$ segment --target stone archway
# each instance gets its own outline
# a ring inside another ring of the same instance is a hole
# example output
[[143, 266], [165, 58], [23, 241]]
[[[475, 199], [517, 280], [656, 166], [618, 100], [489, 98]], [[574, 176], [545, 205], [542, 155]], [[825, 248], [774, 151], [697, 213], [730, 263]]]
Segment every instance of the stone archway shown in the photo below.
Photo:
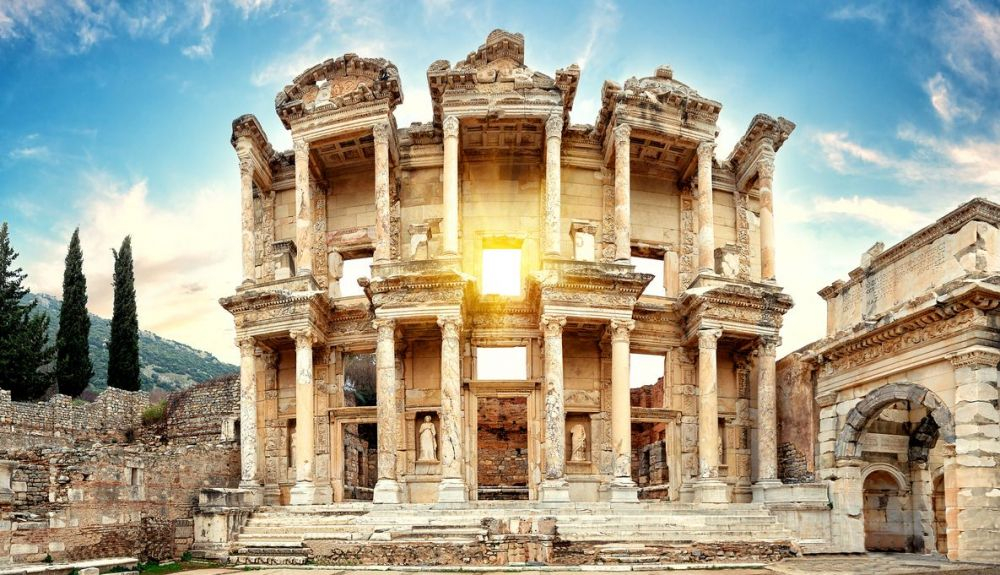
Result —
[[910, 543], [912, 528], [909, 519], [911, 514], [908, 508], [908, 488], [907, 481], [899, 471], [887, 464], [872, 464], [863, 473], [863, 508], [865, 539], [865, 550], [870, 551], [881, 551], [904, 552], [912, 550]]
[[[838, 436], [835, 450], [836, 460], [851, 460], [860, 458], [862, 449], [860, 439], [869, 421], [876, 416], [887, 406], [898, 401], [908, 401], [911, 406], [923, 406], [936, 425], [938, 437], [949, 443], [954, 443], [955, 437], [954, 424], [951, 412], [938, 396], [922, 386], [908, 383], [893, 383], [881, 387], [869, 393], [856, 405], [848, 413], [845, 424]], [[917, 447], [921, 449], [927, 448], [926, 441]]]

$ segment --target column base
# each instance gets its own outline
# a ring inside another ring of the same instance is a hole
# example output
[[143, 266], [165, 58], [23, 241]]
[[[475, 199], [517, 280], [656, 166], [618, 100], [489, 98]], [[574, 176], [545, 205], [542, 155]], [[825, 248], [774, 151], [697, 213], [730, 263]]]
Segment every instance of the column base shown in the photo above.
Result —
[[255, 481], [241, 481], [239, 488], [247, 492], [246, 498], [246, 502], [256, 506], [261, 506], [264, 502], [264, 487]]
[[694, 486], [690, 483], [683, 483], [679, 490], [679, 501], [682, 503], [694, 503]]
[[627, 503], [638, 502], [638, 489], [634, 481], [629, 478], [614, 478], [610, 484], [609, 501], [613, 503]]
[[464, 480], [459, 478], [443, 478], [439, 484], [438, 499], [438, 503], [462, 503], [467, 501], [467, 492]]
[[547, 479], [542, 481], [539, 491], [539, 500], [546, 503], [566, 503], [571, 502], [568, 483], [565, 479]]
[[323, 503], [317, 497], [316, 487], [312, 481], [299, 481], [294, 485], [290, 491], [290, 505], [313, 505]]
[[373, 503], [378, 504], [397, 504], [402, 503], [402, 495], [400, 486], [395, 480], [389, 479], [379, 479], [374, 488], [373, 499]]
[[718, 479], [703, 479], [694, 484], [694, 502], [697, 504], [724, 504], [729, 503], [726, 484]]
[[781, 481], [777, 479], [766, 479], [762, 480], [759, 480], [752, 485], [752, 490], [753, 494], [752, 501], [755, 503], [767, 503], [768, 501], [767, 491], [779, 487], [783, 485]]

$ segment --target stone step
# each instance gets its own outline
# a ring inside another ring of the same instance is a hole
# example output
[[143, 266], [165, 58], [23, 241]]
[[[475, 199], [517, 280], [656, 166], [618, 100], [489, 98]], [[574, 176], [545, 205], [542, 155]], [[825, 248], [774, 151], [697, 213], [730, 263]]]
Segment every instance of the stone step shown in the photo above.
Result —
[[262, 555], [238, 555], [230, 557], [230, 563], [238, 565], [284, 566], [297, 565], [307, 565], [309, 558], [308, 556], [284, 556]]

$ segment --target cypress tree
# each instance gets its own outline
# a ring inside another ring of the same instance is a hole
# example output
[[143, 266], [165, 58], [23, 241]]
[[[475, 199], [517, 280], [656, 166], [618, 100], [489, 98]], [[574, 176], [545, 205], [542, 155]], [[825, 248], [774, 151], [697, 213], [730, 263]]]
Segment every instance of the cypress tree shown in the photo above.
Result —
[[138, 344], [138, 328], [134, 281], [133, 261], [130, 236], [125, 236], [119, 251], [112, 250], [115, 259], [114, 272], [114, 299], [109, 348], [108, 377], [108, 386], [136, 392], [140, 388]]
[[0, 227], [0, 387], [10, 391], [13, 400], [22, 401], [39, 399], [51, 384], [52, 376], [41, 369], [51, 361], [54, 351], [48, 343], [47, 331], [49, 323], [48, 315], [33, 313], [38, 302], [23, 303], [30, 290], [22, 285], [27, 276], [14, 262], [19, 255], [10, 245], [8, 224], [4, 221]]
[[63, 283], [62, 304], [56, 341], [57, 347], [56, 377], [60, 393], [74, 397], [79, 396], [86, 388], [93, 374], [93, 370], [89, 352], [89, 339], [90, 321], [87, 310], [87, 292], [86, 279], [82, 271], [83, 257], [79, 239], [79, 228], [73, 232], [66, 257]]

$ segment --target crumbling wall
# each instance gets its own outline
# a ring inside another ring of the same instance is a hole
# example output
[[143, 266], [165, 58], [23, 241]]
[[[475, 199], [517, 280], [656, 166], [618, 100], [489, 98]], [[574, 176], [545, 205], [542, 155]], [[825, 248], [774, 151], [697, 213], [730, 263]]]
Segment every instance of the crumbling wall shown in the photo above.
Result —
[[[125, 555], [159, 559], [177, 557], [193, 543], [193, 509], [202, 486], [237, 486], [240, 474], [238, 437], [221, 433], [238, 415], [236, 378], [213, 381], [167, 398], [171, 408], [164, 420], [143, 426], [141, 410], [149, 404], [146, 394], [109, 389], [91, 404], [64, 402], [59, 397], [40, 404], [11, 403], [0, 396], [5, 426], [0, 459], [10, 462], [12, 501], [0, 507], [0, 561], [35, 562], [49, 556], [56, 561]], [[34, 422], [24, 418], [29, 413], [40, 414]], [[89, 414], [93, 421], [80, 419]], [[53, 418], [60, 414], [68, 420]]]
[[[527, 449], [527, 401], [523, 398], [493, 398], [485, 397], [479, 399], [478, 436], [478, 483], [481, 488], [495, 488], [526, 487], [528, 472]], [[494, 494], [484, 491], [479, 498], [517, 498], [515, 494]], [[526, 488], [523, 495], [527, 496]]]
[[778, 429], [778, 458], [779, 476], [784, 483], [799, 483], [810, 482], [815, 479], [815, 449], [818, 427], [818, 413], [815, 406], [814, 389], [811, 372], [803, 361], [801, 353], [793, 353], [778, 361], [776, 368], [776, 406]]

